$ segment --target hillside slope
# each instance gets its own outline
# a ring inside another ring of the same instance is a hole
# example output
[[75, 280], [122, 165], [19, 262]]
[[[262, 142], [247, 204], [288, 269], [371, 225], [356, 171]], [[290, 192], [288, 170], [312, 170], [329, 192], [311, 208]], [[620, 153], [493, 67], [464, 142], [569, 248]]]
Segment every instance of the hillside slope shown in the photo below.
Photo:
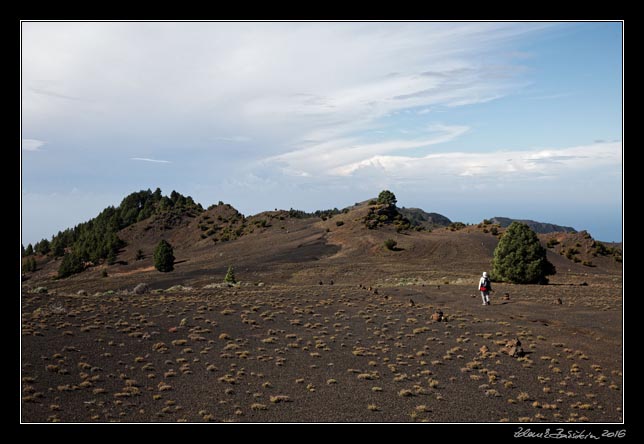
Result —
[[[131, 288], [140, 282], [146, 282], [153, 288], [166, 288], [177, 284], [200, 287], [222, 282], [228, 266], [234, 266], [239, 280], [249, 283], [284, 283], [308, 285], [320, 282], [333, 282], [353, 285], [376, 281], [382, 285], [401, 285], [412, 281], [430, 284], [475, 282], [482, 271], [491, 269], [493, 252], [504, 229], [488, 225], [436, 228], [431, 231], [411, 229], [401, 231], [397, 220], [370, 230], [367, 223], [373, 215], [373, 206], [363, 203], [338, 214], [322, 217], [305, 217], [293, 211], [272, 211], [246, 217], [229, 205], [216, 205], [200, 213], [157, 215], [129, 226], [117, 233], [127, 246], [120, 250], [114, 264], [103, 263], [90, 267], [82, 273], [62, 280], [54, 280], [61, 259], [41, 259], [38, 271], [28, 274], [25, 285], [92, 291], [118, 290]], [[621, 253], [611, 247], [605, 251], [586, 232], [539, 235], [544, 246], [548, 245], [548, 256], [559, 272], [550, 282], [581, 282], [607, 275], [618, 275], [621, 271]], [[161, 273], [154, 269], [152, 257], [154, 248], [161, 238], [174, 246], [176, 260], [174, 272]], [[390, 238], [398, 242], [395, 251], [386, 250], [383, 242]], [[576, 253], [569, 254], [572, 247]]]
[[430, 213], [418, 208], [409, 208], [401, 207], [399, 210], [402, 215], [411, 221], [414, 226], [421, 226], [430, 229], [438, 227], [447, 227], [452, 221], [445, 216], [438, 213]]
[[494, 217], [489, 220], [494, 224], [497, 224], [504, 228], [509, 226], [513, 222], [515, 221], [523, 223], [527, 225], [534, 231], [538, 234], [543, 234], [555, 232], [568, 232], [575, 233], [576, 231], [573, 227], [556, 225], [556, 224], [547, 223], [531, 220], [515, 219], [504, 217]]

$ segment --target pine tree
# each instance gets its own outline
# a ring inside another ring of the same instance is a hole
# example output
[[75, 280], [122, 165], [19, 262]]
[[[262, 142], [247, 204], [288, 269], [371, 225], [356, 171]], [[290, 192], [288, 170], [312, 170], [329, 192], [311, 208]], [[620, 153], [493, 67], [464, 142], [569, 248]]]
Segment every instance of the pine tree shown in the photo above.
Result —
[[58, 278], [64, 278], [83, 271], [84, 269], [84, 264], [81, 258], [77, 254], [73, 253], [65, 254], [59, 267], [58, 274]]
[[37, 270], [37, 263], [35, 259], [36, 258], [30, 257], [25, 260], [22, 267], [23, 273], [26, 272], [33, 272]]
[[173, 266], [175, 258], [173, 254], [173, 249], [171, 245], [165, 240], [161, 240], [157, 245], [154, 254], [154, 265], [157, 270], [163, 272], [169, 272], [174, 270]]
[[233, 266], [229, 266], [226, 274], [224, 280], [224, 282], [231, 284], [235, 284], [237, 282], [236, 279]]
[[34, 251], [33, 247], [31, 243], [30, 242], [26, 248], [25, 253], [26, 257], [27, 256], [33, 255]]
[[389, 206], [395, 206], [397, 202], [397, 200], [395, 196], [391, 191], [387, 190], [384, 190], [379, 193], [377, 200], [378, 205], [379, 204]]
[[36, 252], [42, 255], [45, 255], [49, 253], [50, 249], [50, 244], [48, 240], [47, 239], [43, 239], [38, 243], [36, 244], [35, 248]]
[[546, 249], [542, 247], [536, 234], [525, 223], [513, 222], [502, 236], [494, 252], [493, 268], [492, 275], [495, 280], [524, 284], [547, 283], [546, 276], [555, 274], [556, 270], [553, 264], [546, 259]]
[[64, 256], [65, 250], [65, 246], [63, 242], [62, 238], [60, 235], [53, 238], [51, 243], [51, 247], [52, 253], [55, 257], [60, 257]]

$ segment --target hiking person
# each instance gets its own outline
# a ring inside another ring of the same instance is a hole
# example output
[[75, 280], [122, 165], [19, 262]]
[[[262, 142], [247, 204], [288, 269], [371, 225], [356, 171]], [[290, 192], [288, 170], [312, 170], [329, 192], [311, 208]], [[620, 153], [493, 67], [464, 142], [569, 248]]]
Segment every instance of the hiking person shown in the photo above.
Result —
[[479, 281], [479, 290], [480, 290], [483, 302], [482, 305], [490, 305], [489, 296], [490, 291], [493, 291], [491, 286], [491, 282], [488, 276], [487, 272], [483, 272], [481, 277]]

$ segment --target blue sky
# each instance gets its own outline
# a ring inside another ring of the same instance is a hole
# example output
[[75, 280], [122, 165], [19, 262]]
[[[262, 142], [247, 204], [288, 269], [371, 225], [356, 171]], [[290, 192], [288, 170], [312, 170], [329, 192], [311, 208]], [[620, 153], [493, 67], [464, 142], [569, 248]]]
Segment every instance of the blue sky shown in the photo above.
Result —
[[86, 220], [136, 190], [160, 187], [166, 195], [174, 189], [207, 206], [223, 199], [247, 215], [276, 208], [312, 210], [346, 206], [373, 197], [386, 188], [395, 192], [400, 205], [441, 213], [454, 220], [475, 223], [492, 216], [526, 218], [583, 228], [602, 241], [621, 241], [622, 217], [622, 23], [437, 22], [390, 23], [143, 23], [23, 22], [22, 29], [22, 233], [24, 245]]

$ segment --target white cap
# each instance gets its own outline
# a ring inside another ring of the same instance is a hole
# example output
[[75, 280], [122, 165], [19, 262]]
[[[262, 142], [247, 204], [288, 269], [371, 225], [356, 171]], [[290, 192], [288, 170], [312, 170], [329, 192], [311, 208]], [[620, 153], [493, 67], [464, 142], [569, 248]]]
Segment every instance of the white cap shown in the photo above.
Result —
[[487, 275], [488, 277], [487, 272], [484, 272], [482, 273], [483, 277], [487, 277]]

